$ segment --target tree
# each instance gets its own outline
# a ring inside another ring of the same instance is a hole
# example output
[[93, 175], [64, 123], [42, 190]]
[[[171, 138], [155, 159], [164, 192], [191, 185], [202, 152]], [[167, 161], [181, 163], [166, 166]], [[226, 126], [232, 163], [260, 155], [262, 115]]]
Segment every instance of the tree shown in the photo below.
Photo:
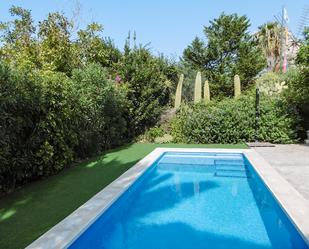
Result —
[[297, 70], [289, 69], [285, 76], [285, 80], [289, 86], [287, 94], [288, 101], [295, 104], [303, 119], [303, 127], [308, 130], [309, 128], [309, 98], [308, 100], [309, 92], [309, 33], [309, 27], [304, 29], [304, 38], [301, 43], [296, 59]]
[[213, 96], [232, 96], [233, 92], [233, 77], [237, 73], [243, 83], [242, 87], [245, 89], [252, 85], [254, 77], [265, 67], [265, 60], [260, 49], [258, 48], [257, 43], [253, 36], [249, 34], [248, 29], [250, 25], [249, 20], [244, 16], [238, 16], [237, 14], [227, 15], [223, 13], [218, 18], [211, 21], [209, 26], [204, 26], [204, 33], [207, 39], [206, 42], [196, 37], [191, 44], [184, 50], [183, 57], [184, 63], [196, 70], [201, 70], [206, 78], [208, 79], [211, 85], [211, 91]]
[[70, 39], [70, 32], [73, 27], [73, 23], [72, 23], [62, 14], [58, 12], [53, 13], [49, 13], [47, 19], [39, 23], [39, 29], [38, 34], [40, 42], [40, 61], [42, 65], [43, 70], [57, 71], [66, 73], [66, 74], [70, 75], [74, 62], [72, 45]]
[[0, 42], [4, 45], [0, 47], [0, 59], [4, 61], [9, 64], [23, 68], [32, 68], [36, 67], [37, 63], [38, 50], [37, 49], [37, 44], [34, 38], [35, 29], [31, 15], [30, 11], [20, 7], [12, 6], [10, 9], [11, 16], [16, 17], [13, 21], [5, 22], [0, 22]]
[[76, 43], [76, 48], [79, 59], [81, 64], [84, 65], [88, 63], [98, 63], [104, 67], [111, 67], [113, 64], [118, 62], [121, 56], [121, 52], [117, 49], [111, 39], [103, 39], [100, 34], [101, 34], [103, 30], [103, 26], [97, 23], [90, 23], [85, 30], [80, 30], [78, 33], [78, 39]]
[[279, 68], [280, 64], [281, 42], [281, 35], [282, 29], [277, 22], [269, 22], [259, 27], [259, 31], [256, 33], [256, 37], [258, 41], [258, 43], [267, 59], [267, 63], [268, 71], [277, 71]]
[[120, 84], [125, 88], [128, 101], [129, 112], [127, 117], [129, 128], [129, 136], [133, 136], [141, 134], [146, 129], [153, 126], [158, 120], [165, 106], [169, 104], [171, 99], [171, 94], [174, 93], [175, 83], [173, 85], [173, 80], [177, 78], [177, 72], [175, 67], [162, 57], [154, 57], [147, 48], [140, 46], [138, 47], [130, 48], [129, 43], [127, 41], [123, 55], [115, 69], [121, 80]]

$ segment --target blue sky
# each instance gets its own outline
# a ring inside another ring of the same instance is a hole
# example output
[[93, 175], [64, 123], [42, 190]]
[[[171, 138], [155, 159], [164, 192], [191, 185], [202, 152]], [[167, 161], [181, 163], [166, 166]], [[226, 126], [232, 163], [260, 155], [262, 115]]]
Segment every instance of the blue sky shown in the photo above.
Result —
[[309, 6], [309, 0], [190, 0], [100, 0], [34, 0], [8, 0], [0, 2], [0, 21], [6, 21], [10, 19], [8, 11], [11, 5], [17, 5], [31, 10], [35, 21], [39, 21], [46, 17], [47, 13], [53, 11], [63, 11], [68, 17], [72, 17], [73, 12], [80, 8], [78, 21], [79, 27], [83, 28], [88, 22], [95, 21], [104, 24], [104, 36], [108, 36], [112, 38], [117, 46], [122, 48], [129, 30], [136, 31], [137, 37], [137, 42], [145, 44], [151, 42], [150, 47], [154, 53], [161, 52], [175, 59], [182, 54], [183, 49], [190, 43], [195, 36], [202, 36], [203, 26], [208, 24], [210, 20], [218, 16], [221, 12], [230, 13], [237, 13], [249, 17], [252, 25], [250, 29], [252, 32], [256, 30], [258, 26], [275, 18], [273, 16], [279, 13], [282, 6], [286, 7], [290, 19], [289, 28], [296, 34], [298, 30], [298, 23], [303, 9], [305, 5]]

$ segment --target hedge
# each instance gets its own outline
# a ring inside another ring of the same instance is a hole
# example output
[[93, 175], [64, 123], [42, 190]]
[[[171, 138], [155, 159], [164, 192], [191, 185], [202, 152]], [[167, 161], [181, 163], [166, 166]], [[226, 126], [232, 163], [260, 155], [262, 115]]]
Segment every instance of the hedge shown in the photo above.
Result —
[[[172, 133], [175, 142], [188, 143], [237, 143], [255, 141], [255, 98], [253, 94], [243, 95], [238, 99], [225, 99], [219, 102], [215, 101], [208, 104], [203, 103], [196, 105], [186, 105], [181, 108], [172, 122]], [[297, 141], [297, 132], [299, 121], [298, 115], [294, 111], [283, 99], [277, 98], [271, 98], [268, 96], [262, 96], [261, 101], [261, 115], [260, 126], [258, 136], [259, 141], [278, 143], [292, 143]]]
[[54, 72], [23, 72], [19, 70], [15, 70], [0, 64], [0, 158], [1, 162], [0, 169], [0, 193], [7, 192], [29, 181], [54, 174], [66, 167], [77, 158], [83, 158], [124, 142], [126, 129], [124, 95], [116, 87], [114, 83], [108, 80], [104, 69], [96, 65], [90, 65], [83, 69], [73, 71], [72, 79], [63, 74]]

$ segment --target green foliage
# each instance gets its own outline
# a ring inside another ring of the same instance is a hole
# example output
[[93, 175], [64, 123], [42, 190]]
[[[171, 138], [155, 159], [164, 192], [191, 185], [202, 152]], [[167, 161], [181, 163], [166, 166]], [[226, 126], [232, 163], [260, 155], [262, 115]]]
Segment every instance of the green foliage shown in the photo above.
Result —
[[[203, 30], [207, 38], [207, 43], [197, 37], [185, 51], [180, 70], [175, 63], [170, 61], [161, 55], [155, 56], [145, 47], [135, 45], [131, 49], [128, 38], [123, 52], [116, 48], [112, 40], [102, 38], [103, 26], [93, 22], [83, 30], [78, 30], [76, 39], [72, 40], [73, 23], [61, 13], [51, 13], [35, 27], [30, 11], [13, 6], [10, 11], [14, 20], [0, 24], [0, 181], [0, 192], [6, 192], [21, 184], [57, 173], [77, 159], [82, 159], [123, 143], [145, 132], [148, 140], [165, 143], [171, 140], [171, 136], [165, 133], [162, 128], [151, 128], [156, 124], [164, 110], [173, 105], [174, 95], [178, 79], [179, 71], [183, 72], [185, 79], [177, 91], [176, 103], [180, 104], [181, 96], [185, 103], [193, 100], [195, 71], [199, 71], [196, 91], [196, 102], [200, 102], [202, 94], [201, 77], [208, 79], [214, 97], [233, 96], [233, 75], [238, 74], [242, 80], [244, 90], [252, 86], [253, 79], [264, 65], [264, 61], [254, 39], [248, 32], [249, 22], [246, 17], [234, 15], [222, 15]], [[252, 140], [254, 135], [254, 99], [249, 96], [241, 96], [235, 100], [229, 99], [219, 102], [200, 103], [195, 106], [183, 106], [173, 122], [173, 133], [176, 141], [198, 143], [229, 142], [233, 143]], [[301, 72], [295, 77], [286, 77], [290, 91], [286, 93], [286, 103], [280, 98], [263, 99], [260, 139], [266, 141], [287, 143], [295, 140], [297, 117], [287, 103], [292, 99], [298, 106], [304, 106], [308, 85], [307, 35], [297, 59]], [[209, 86], [205, 81], [204, 90], [204, 100], [209, 100]]]
[[82, 70], [77, 70], [73, 72], [72, 80], [63, 74], [51, 72], [30, 74], [19, 70], [13, 70], [4, 65], [0, 65], [0, 128], [1, 145], [0, 158], [2, 162], [0, 169], [0, 192], [7, 191], [30, 180], [57, 173], [77, 158], [82, 158], [119, 144], [123, 142], [126, 129], [126, 125], [124, 117], [124, 95], [117, 91], [114, 83], [107, 81], [105, 72], [99, 65], [90, 65]]
[[304, 39], [302, 43], [299, 51], [297, 57], [297, 62], [298, 64], [308, 68], [309, 66], [309, 60], [308, 56], [309, 50], [309, 27], [306, 27], [304, 31]]
[[71, 85], [66, 77], [60, 74], [46, 75], [33, 75], [15, 70], [10, 70], [8, 67], [1, 65], [0, 75], [1, 87], [1, 117], [0, 121], [1, 131], [1, 150], [0, 154], [2, 163], [0, 169], [1, 184], [0, 189], [1, 192], [11, 188], [28, 180], [56, 173], [73, 160], [74, 153], [73, 149], [77, 142], [77, 137], [74, 131], [72, 123], [75, 117], [74, 108], [74, 93]]
[[155, 127], [151, 128], [147, 131], [146, 131], [144, 135], [146, 140], [146, 141], [150, 142], [154, 142], [156, 138], [161, 137], [164, 135], [164, 129], [160, 127]]
[[164, 135], [160, 137], [156, 137], [154, 141], [155, 143], [160, 144], [164, 144], [171, 143], [173, 141], [173, 137], [169, 134], [164, 134]]
[[269, 96], [275, 96], [281, 94], [284, 90], [288, 88], [288, 87], [286, 84], [285, 79], [287, 76], [277, 73], [271, 72], [269, 72], [262, 75], [256, 81], [258, 87], [259, 85], [260, 92], [262, 92]]
[[306, 28], [304, 32], [304, 40], [297, 55], [297, 64], [300, 68], [301, 75], [302, 79], [299, 83], [301, 85], [297, 86], [302, 90], [302, 94], [303, 95], [299, 96], [299, 101], [303, 104], [301, 105], [309, 104], [308, 96], [309, 90], [309, 55], [308, 57], [309, 51], [309, 28]]
[[196, 37], [191, 44], [184, 50], [183, 57], [184, 63], [193, 68], [202, 71], [205, 76], [212, 85], [212, 95], [219, 97], [226, 96], [233, 96], [233, 78], [235, 74], [238, 74], [242, 80], [243, 89], [246, 89], [253, 84], [253, 78], [265, 67], [265, 60], [260, 49], [258, 48], [256, 40], [249, 34], [248, 29], [250, 25], [249, 20], [244, 16], [220, 14], [220, 17], [210, 22], [210, 26], [204, 27], [204, 33], [207, 39], [207, 43]]
[[121, 56], [121, 52], [114, 46], [113, 42], [109, 39], [103, 41], [101, 34], [103, 30], [103, 26], [97, 23], [90, 23], [85, 30], [80, 30], [78, 33], [78, 39], [75, 45], [75, 48], [77, 55], [80, 64], [84, 65], [88, 63], [98, 63], [104, 67], [110, 67], [119, 61]]
[[134, 136], [143, 133], [146, 129], [155, 125], [166, 105], [171, 104], [170, 102], [172, 94], [175, 90], [175, 84], [173, 79], [177, 79], [177, 72], [175, 67], [162, 57], [154, 57], [149, 50], [143, 47], [135, 47], [132, 49], [127, 46], [124, 54], [121, 60], [116, 67], [116, 72], [121, 77], [128, 101], [129, 111], [128, 120], [128, 124], [130, 128], [129, 132], [129, 136]]
[[107, 79], [108, 76], [106, 70], [105, 70], [97, 64], [91, 64], [82, 69], [77, 69], [73, 71], [72, 80], [78, 96], [80, 104], [80, 109], [78, 115], [78, 128], [77, 132], [79, 140], [77, 150], [79, 156], [83, 157], [94, 154], [106, 149], [113, 147], [122, 143], [126, 140], [125, 136], [127, 129], [125, 117], [126, 107], [126, 102], [124, 93], [117, 88], [114, 82]]
[[77, 39], [73, 41], [71, 35], [74, 25], [64, 14], [57, 12], [49, 14], [46, 19], [34, 25], [30, 11], [14, 6], [10, 10], [13, 20], [0, 24], [0, 102], [0, 144], [0, 158], [2, 162], [0, 169], [0, 193], [11, 190], [16, 186], [38, 178], [55, 174], [70, 164], [73, 160], [88, 157], [132, 139], [154, 125], [167, 105], [171, 106], [178, 73], [174, 64], [162, 56], [154, 56], [147, 48], [134, 46], [132, 50], [127, 42], [124, 53], [114, 46], [111, 40], [102, 38], [103, 25], [95, 23], [89, 24], [86, 29], [77, 31]]
[[0, 59], [8, 63], [24, 69], [32, 69], [36, 67], [37, 61], [37, 55], [38, 53], [37, 44], [34, 38], [35, 30], [35, 26], [34, 26], [30, 11], [23, 9], [19, 7], [14, 6], [10, 8], [10, 15], [17, 18], [12, 21], [6, 22], [0, 22], [0, 42], [3, 44], [0, 48]]
[[267, 59], [267, 67], [268, 71], [279, 71], [280, 63], [280, 57], [282, 42], [282, 32], [284, 32], [280, 26], [281, 25], [277, 22], [269, 22], [265, 24], [261, 26], [260, 26], [258, 31], [255, 35], [258, 41], [258, 45], [262, 50], [264, 54], [264, 55]]
[[62, 14], [58, 12], [48, 14], [47, 19], [39, 23], [39, 27], [38, 36], [40, 40], [40, 58], [41, 66], [43, 70], [47, 70], [63, 72], [70, 75], [73, 65], [73, 51], [71, 41], [70, 43], [71, 29], [73, 28], [73, 24]]
[[[226, 99], [219, 102], [211, 102], [207, 104], [203, 103], [198, 105], [188, 106], [182, 107], [172, 123], [172, 135], [175, 142], [188, 143], [234, 143], [255, 141], [255, 99], [253, 95], [242, 95], [236, 99]], [[271, 99], [262, 97], [261, 106], [261, 121], [259, 133], [259, 141], [278, 143], [291, 143], [297, 140], [296, 128], [298, 124], [298, 118], [283, 100], [279, 99]]]
[[309, 93], [309, 55], [308, 57], [309, 51], [309, 28], [306, 28], [304, 34], [304, 39], [300, 47], [297, 57], [296, 61], [298, 68], [293, 70], [289, 69], [287, 73], [284, 77], [284, 81], [288, 84], [288, 89], [286, 95], [287, 101], [295, 105], [299, 111], [303, 119], [303, 127], [308, 130], [309, 128], [309, 97], [308, 99]]

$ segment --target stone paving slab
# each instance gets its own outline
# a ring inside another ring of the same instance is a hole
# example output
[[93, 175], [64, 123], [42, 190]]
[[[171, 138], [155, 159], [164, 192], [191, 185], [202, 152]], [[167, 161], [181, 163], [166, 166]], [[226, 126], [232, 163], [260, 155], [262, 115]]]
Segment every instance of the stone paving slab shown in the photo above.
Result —
[[258, 147], [254, 148], [265, 160], [269, 162], [271, 166], [275, 168], [279, 174], [285, 178], [300, 194], [309, 201], [309, 146], [303, 145], [277, 145], [274, 147]]

